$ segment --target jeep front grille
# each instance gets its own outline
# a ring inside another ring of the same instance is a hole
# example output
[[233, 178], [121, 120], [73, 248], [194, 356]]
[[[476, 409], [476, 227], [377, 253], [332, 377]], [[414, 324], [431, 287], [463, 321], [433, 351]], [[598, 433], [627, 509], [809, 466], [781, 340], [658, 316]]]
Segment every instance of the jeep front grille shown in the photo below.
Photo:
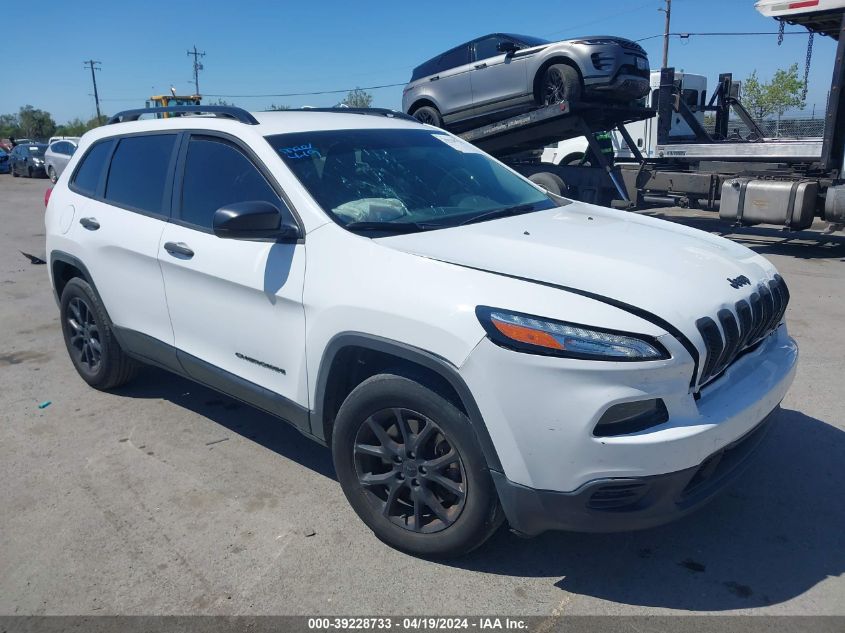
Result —
[[699, 384], [703, 386], [723, 373], [741, 354], [775, 329], [783, 318], [789, 299], [789, 292], [783, 279], [778, 275], [767, 284], [760, 284], [757, 289], [748, 299], [737, 302], [734, 311], [726, 309], [720, 310], [715, 319], [704, 316], [695, 323], [705, 345], [706, 353], [702, 361]]

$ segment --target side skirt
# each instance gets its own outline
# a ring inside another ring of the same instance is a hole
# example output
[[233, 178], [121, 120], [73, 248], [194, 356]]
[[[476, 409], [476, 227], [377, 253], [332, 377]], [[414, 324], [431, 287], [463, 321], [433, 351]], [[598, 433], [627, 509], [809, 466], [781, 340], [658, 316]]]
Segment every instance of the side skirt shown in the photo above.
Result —
[[310, 417], [308, 409], [289, 399], [231, 373], [159, 340], [134, 330], [113, 326], [116, 338], [125, 352], [139, 361], [165, 369], [255, 407], [287, 422], [309, 438], [325, 446], [325, 442], [310, 432]]

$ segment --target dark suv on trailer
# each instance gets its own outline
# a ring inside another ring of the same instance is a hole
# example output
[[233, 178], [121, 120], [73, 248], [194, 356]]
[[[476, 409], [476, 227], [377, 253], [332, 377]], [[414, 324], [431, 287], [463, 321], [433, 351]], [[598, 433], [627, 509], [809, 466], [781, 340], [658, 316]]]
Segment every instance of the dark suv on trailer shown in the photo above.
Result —
[[618, 37], [598, 36], [553, 42], [530, 36], [498, 33], [484, 36], [461, 45], [433, 58], [414, 69], [411, 80], [403, 92], [403, 110], [425, 123], [453, 128], [500, 119], [537, 106], [589, 96], [616, 101], [635, 101], [649, 92], [649, 63], [645, 51], [635, 42]]

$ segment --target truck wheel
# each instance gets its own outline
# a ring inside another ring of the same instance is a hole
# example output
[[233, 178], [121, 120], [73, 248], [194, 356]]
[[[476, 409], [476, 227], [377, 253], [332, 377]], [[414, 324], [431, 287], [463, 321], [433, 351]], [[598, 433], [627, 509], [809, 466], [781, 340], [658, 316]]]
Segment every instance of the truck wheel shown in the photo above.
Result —
[[568, 193], [568, 188], [563, 180], [558, 175], [548, 172], [541, 172], [530, 175], [529, 180], [542, 187], [547, 191], [552, 194], [560, 196], [564, 196]]
[[492, 535], [502, 521], [496, 491], [470, 423], [463, 413], [443, 397], [413, 380], [392, 374], [379, 374], [366, 380], [356, 387], [340, 407], [333, 430], [332, 445], [335, 469], [344, 493], [357, 514], [379, 539], [393, 547], [413, 554], [432, 557], [458, 556], [478, 547]]
[[542, 103], [547, 106], [565, 101], [576, 101], [580, 99], [582, 92], [580, 80], [578, 73], [573, 67], [565, 64], [554, 64], [545, 70], [542, 83]]
[[412, 116], [422, 123], [432, 125], [438, 127], [442, 127], [443, 123], [441, 114], [435, 107], [429, 106], [422, 106], [413, 112]]
[[100, 301], [89, 284], [82, 279], [74, 278], [67, 283], [62, 293], [60, 305], [60, 314], [63, 334], [68, 353], [77, 372], [92, 387], [103, 390], [111, 389], [123, 385], [133, 378], [137, 369], [137, 363], [123, 352], [114, 336], [111, 324]]

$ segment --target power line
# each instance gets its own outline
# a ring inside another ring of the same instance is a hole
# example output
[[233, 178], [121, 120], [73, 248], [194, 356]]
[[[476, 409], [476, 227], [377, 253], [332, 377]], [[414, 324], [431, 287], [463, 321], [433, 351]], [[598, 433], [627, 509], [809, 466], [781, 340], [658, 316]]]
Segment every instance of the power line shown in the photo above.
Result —
[[194, 56], [193, 67], [195, 90], [194, 95], [199, 95], [198, 75], [200, 70], [204, 69], [203, 64], [199, 60], [199, 58], [204, 57], [206, 53], [197, 51], [196, 45], [194, 45], [192, 50], [187, 50], [187, 56]]
[[93, 85], [97, 118], [98, 122], [101, 118], [98, 92], [95, 74], [95, 70], [100, 70], [99, 66], [102, 62], [91, 59], [83, 62], [85, 68], [90, 68]]
[[[770, 35], [779, 35], [779, 32], [677, 32], [675, 33], [662, 33], [635, 40], [636, 42], [640, 42], [667, 36], [676, 36], [685, 39], [694, 36], [747, 36]], [[806, 35], [806, 32], [800, 31], [786, 32], [782, 35]]]
[[295, 96], [309, 96], [347, 93], [355, 89], [366, 90], [373, 90], [393, 87], [404, 86], [407, 82], [388, 84], [364, 87], [348, 88], [333, 90], [306, 92], [271, 94], [207, 94], [204, 96], [211, 97], [248, 98], [294, 97]]

